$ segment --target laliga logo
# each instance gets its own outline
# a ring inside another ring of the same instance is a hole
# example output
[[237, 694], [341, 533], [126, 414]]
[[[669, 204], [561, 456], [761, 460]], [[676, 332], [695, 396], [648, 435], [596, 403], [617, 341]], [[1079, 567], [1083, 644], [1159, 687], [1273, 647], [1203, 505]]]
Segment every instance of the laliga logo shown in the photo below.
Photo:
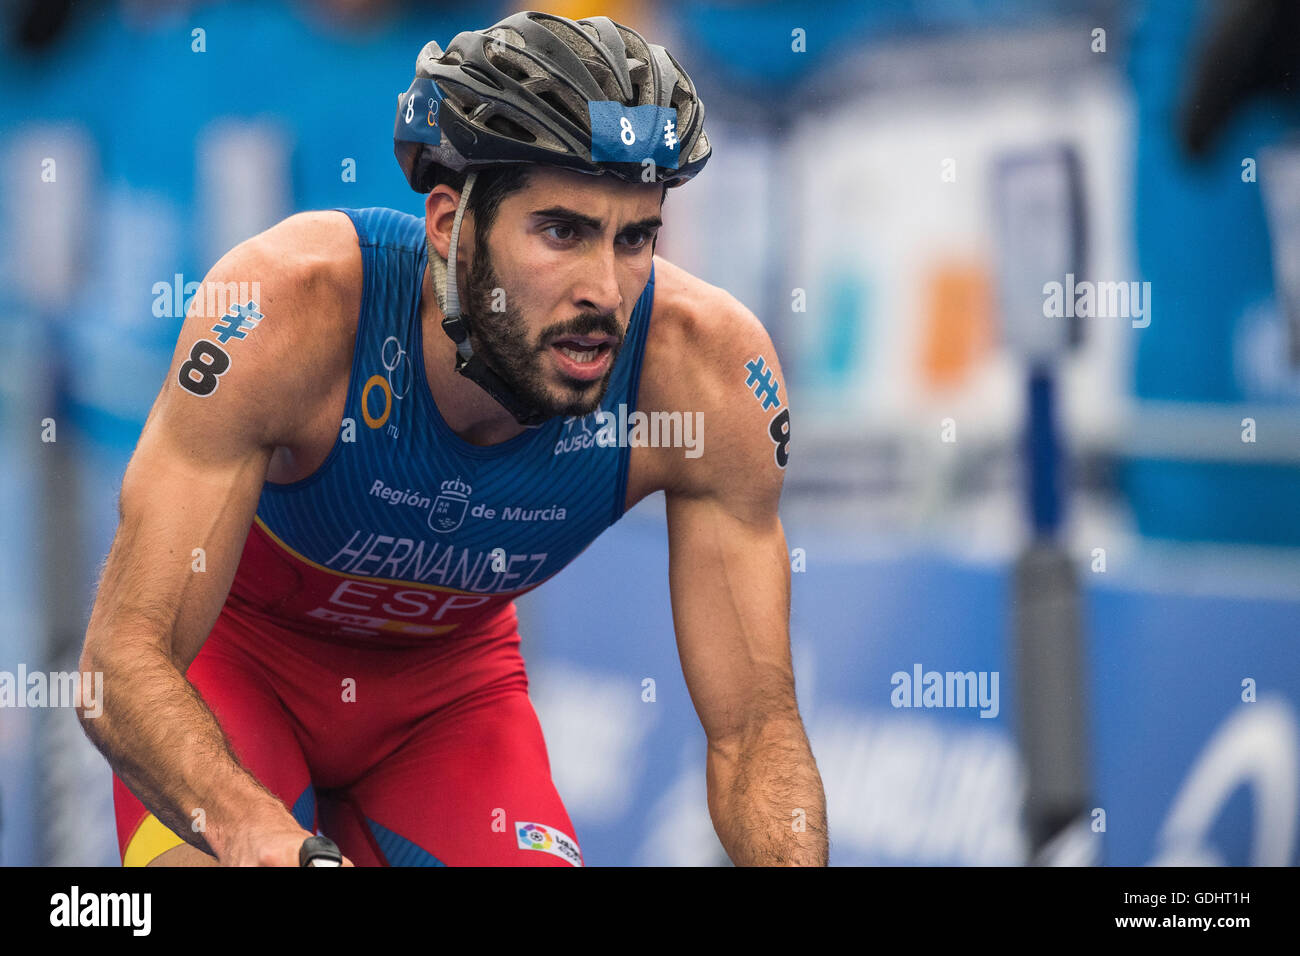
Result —
[[468, 499], [472, 491], [472, 487], [457, 478], [441, 482], [441, 493], [435, 499], [430, 509], [428, 523], [432, 530], [439, 533], [448, 533], [460, 527], [467, 511]]
[[550, 848], [552, 844], [552, 838], [545, 828], [535, 824], [521, 826], [518, 832], [521, 840], [526, 843], [530, 844], [533, 849], [545, 850]]
[[1300, 805], [1300, 769], [1297, 765], [1298, 730], [1291, 708], [1277, 699], [1251, 704], [1231, 716], [1211, 738], [1180, 790], [1157, 840], [1157, 853], [1151, 865], [1225, 865], [1221, 853], [1206, 842], [1225, 804], [1239, 787], [1245, 784], [1253, 794], [1253, 829], [1249, 866], [1290, 866], [1295, 844], [1297, 809]]

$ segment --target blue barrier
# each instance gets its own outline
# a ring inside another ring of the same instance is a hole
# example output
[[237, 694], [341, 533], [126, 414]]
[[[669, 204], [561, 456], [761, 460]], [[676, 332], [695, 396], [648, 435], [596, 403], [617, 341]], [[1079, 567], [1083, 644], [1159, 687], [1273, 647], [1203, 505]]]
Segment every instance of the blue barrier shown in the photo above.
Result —
[[[792, 643], [801, 708], [826, 786], [834, 864], [1018, 864], [1027, 850], [1019, 817], [1021, 774], [1015, 740], [1014, 676], [1008, 663], [1008, 569], [971, 566], [931, 554], [860, 557], [838, 535], [788, 525], [787, 539], [807, 552], [807, 571], [793, 574]], [[1212, 597], [1114, 588], [1085, 573], [1093, 765], [1094, 823], [1105, 863], [1138, 866], [1168, 855], [1239, 865], [1278, 859], [1294, 862], [1297, 807], [1295, 712], [1300, 701], [1300, 658], [1293, 653], [1300, 600]], [[590, 864], [725, 863], [708, 821], [704, 784], [705, 745], [677, 663], [668, 594], [667, 549], [661, 522], [642, 515], [625, 518], [552, 582], [520, 601], [525, 647], [557, 784]], [[890, 676], [918, 664], [925, 670], [1000, 673], [997, 716], [982, 718], [977, 708], [896, 708]], [[1194, 804], [1182, 817], [1209, 819], [1198, 847], [1168, 828], [1180, 794]], [[1259, 702], [1242, 701], [1244, 678], [1256, 679]], [[1190, 779], [1236, 780], [1230, 794]], [[655, 680], [655, 701], [643, 700], [645, 678]]]

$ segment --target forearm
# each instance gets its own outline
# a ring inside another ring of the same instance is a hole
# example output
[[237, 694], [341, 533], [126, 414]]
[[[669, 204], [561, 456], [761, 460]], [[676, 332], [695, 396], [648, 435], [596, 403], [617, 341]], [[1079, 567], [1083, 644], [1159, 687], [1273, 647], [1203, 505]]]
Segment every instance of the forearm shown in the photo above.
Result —
[[722, 845], [735, 865], [787, 865], [818, 866], [827, 864], [828, 848], [825, 801], [821, 779], [801, 722], [796, 717], [767, 723], [731, 742], [710, 743], [707, 760], [708, 803], [713, 823]]
[[82, 665], [103, 673], [103, 699], [98, 717], [80, 713], [83, 729], [118, 775], [160, 821], [189, 844], [218, 856], [235, 828], [256, 820], [279, 820], [291, 816], [282, 803], [239, 764], [212, 712], [173, 662], [160, 649], [143, 647], [86, 659]]

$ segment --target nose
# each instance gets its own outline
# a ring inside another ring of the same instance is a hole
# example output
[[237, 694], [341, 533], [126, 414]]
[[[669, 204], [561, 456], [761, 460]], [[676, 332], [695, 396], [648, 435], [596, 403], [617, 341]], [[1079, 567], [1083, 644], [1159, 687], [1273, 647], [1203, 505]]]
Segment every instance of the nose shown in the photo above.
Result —
[[617, 276], [615, 252], [612, 247], [594, 250], [590, 257], [585, 257], [581, 266], [576, 286], [574, 290], [575, 304], [579, 309], [604, 314], [613, 314], [623, 302]]

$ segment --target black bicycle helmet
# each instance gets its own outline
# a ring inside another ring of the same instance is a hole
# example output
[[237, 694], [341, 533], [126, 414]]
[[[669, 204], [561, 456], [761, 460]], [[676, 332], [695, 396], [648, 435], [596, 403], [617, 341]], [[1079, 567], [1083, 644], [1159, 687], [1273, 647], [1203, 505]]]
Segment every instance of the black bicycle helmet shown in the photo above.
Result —
[[712, 153], [704, 128], [704, 108], [688, 75], [662, 46], [647, 43], [638, 33], [603, 16], [576, 21], [528, 10], [513, 15], [485, 30], [461, 32], [444, 52], [435, 41], [427, 44], [417, 59], [415, 81], [399, 98], [394, 138], [397, 158], [413, 190], [426, 193], [433, 187], [433, 167], [440, 165], [457, 172], [510, 163], [548, 164], [594, 174], [609, 172], [627, 181], [658, 181], [674, 187], [694, 177]]

